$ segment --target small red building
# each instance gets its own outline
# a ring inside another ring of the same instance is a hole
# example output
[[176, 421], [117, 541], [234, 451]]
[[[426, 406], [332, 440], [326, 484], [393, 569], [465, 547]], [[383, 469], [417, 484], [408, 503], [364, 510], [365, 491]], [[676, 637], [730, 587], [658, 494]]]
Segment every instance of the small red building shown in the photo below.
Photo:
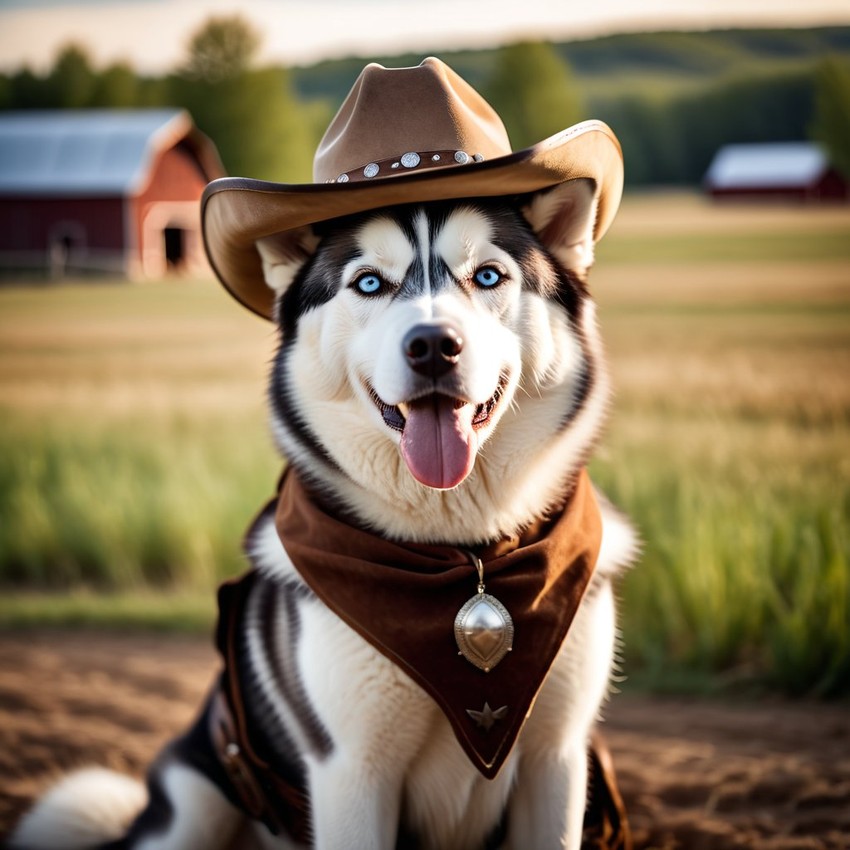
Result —
[[176, 109], [151, 110], [120, 110], [36, 111], [0, 113], [0, 269], [47, 269], [55, 275], [78, 271], [118, 273], [131, 278], [158, 277], [171, 271], [196, 271], [206, 268], [200, 230], [199, 200], [206, 183], [225, 174], [213, 142], [196, 128], [187, 112]]
[[825, 151], [813, 142], [786, 142], [784, 143], [738, 144], [724, 146], [716, 154], [705, 176], [704, 187], [715, 198], [772, 198], [803, 201], [850, 200], [850, 183], [830, 163]]

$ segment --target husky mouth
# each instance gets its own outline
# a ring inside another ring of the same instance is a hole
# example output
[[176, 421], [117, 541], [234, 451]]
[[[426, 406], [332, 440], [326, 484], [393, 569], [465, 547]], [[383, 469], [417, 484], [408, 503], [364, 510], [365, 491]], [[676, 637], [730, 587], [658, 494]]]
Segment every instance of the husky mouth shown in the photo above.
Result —
[[[367, 390], [371, 399], [380, 412], [385, 423], [394, 430], [403, 432], [411, 406], [420, 404], [428, 400], [446, 399], [457, 409], [472, 403], [463, 399], [451, 397], [441, 393], [424, 394], [406, 402], [402, 402], [397, 405], [392, 405], [385, 403], [371, 385], [367, 383]], [[476, 406], [472, 420], [472, 425], [476, 430], [484, 427], [489, 423], [503, 395], [509, 380], [508, 375], [503, 373], [500, 377], [497, 387], [494, 393], [487, 401]]]
[[493, 395], [486, 401], [476, 405], [466, 400], [439, 393], [427, 393], [396, 405], [386, 404], [371, 386], [367, 386], [369, 394], [387, 426], [401, 433], [401, 452], [411, 474], [421, 483], [436, 489], [450, 489], [461, 483], [472, 470], [478, 448], [478, 432], [489, 423], [498, 407], [508, 383], [508, 375], [502, 374]]

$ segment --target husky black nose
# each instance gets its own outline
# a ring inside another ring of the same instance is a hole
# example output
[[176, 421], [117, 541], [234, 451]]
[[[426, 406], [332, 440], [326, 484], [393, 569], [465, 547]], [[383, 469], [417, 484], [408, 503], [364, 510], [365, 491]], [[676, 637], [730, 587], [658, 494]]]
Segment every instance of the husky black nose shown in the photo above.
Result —
[[463, 340], [459, 333], [450, 325], [436, 324], [419, 324], [410, 329], [403, 339], [402, 345], [405, 357], [413, 370], [420, 374], [434, 378], [442, 376], [456, 364], [463, 347]]

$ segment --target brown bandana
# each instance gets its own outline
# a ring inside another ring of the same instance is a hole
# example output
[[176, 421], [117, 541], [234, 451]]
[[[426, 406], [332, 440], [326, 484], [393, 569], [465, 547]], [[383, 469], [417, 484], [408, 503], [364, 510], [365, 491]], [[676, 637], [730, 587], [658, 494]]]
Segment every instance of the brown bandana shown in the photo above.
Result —
[[472, 551], [482, 561], [486, 591], [504, 604], [514, 623], [513, 649], [487, 673], [459, 655], [454, 634], [454, 620], [459, 609], [476, 593], [478, 575], [469, 551], [454, 547], [392, 542], [329, 515], [318, 506], [294, 473], [288, 471], [282, 482], [275, 518], [277, 532], [293, 565], [318, 597], [366, 640], [408, 674], [438, 703], [471, 761], [486, 778], [494, 778], [510, 752], [572, 622], [591, 577], [601, 542], [601, 517], [589, 477], [583, 469], [560, 514], [516, 536]]

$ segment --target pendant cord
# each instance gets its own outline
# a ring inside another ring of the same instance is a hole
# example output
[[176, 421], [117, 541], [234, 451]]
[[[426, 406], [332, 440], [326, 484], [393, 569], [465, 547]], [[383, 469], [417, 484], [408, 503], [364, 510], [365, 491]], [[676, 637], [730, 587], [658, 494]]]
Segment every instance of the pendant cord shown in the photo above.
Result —
[[478, 582], [477, 589], [479, 594], [484, 594], [485, 590], [484, 575], [484, 566], [481, 558], [471, 551], [463, 549], [465, 550], [461, 550], [475, 568], [478, 576]]
[[479, 581], [478, 582], [478, 593], [483, 594], [485, 589], [484, 578], [484, 569], [483, 564], [480, 558], [476, 558], [476, 564], [475, 564], [478, 574]]

